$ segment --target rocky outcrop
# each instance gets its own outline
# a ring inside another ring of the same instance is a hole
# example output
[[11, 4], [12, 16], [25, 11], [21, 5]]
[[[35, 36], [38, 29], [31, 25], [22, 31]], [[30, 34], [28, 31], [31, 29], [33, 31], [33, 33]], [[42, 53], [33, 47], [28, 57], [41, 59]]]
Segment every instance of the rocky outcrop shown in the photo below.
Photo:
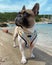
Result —
[[0, 27], [7, 27], [9, 25], [5, 24], [0, 24]]

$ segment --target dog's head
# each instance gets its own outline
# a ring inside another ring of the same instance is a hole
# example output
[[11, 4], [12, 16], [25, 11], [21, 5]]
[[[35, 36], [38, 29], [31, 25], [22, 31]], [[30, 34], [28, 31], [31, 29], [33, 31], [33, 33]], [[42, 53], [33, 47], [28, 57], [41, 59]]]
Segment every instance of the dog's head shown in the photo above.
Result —
[[18, 26], [29, 28], [33, 26], [34, 24], [34, 19], [37, 14], [38, 16], [39, 10], [39, 4], [37, 2], [34, 7], [30, 10], [25, 8], [25, 6], [23, 6], [22, 10], [19, 12], [18, 13], [16, 18], [15, 19], [15, 24]]

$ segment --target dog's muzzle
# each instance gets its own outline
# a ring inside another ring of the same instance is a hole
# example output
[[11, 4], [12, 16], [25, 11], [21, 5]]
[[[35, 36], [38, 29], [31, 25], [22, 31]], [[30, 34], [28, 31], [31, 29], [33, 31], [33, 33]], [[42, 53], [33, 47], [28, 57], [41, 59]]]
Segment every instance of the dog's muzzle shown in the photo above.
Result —
[[19, 26], [22, 24], [22, 19], [24, 18], [20, 15], [16, 15], [18, 16], [15, 18], [15, 23], [18, 27]]

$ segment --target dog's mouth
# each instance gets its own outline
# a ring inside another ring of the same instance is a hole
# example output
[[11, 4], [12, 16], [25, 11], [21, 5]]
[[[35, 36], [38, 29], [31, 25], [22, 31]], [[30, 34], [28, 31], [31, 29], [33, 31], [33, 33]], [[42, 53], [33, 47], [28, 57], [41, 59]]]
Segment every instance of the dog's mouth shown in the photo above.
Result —
[[27, 28], [30, 26], [28, 20], [25, 18], [24, 18], [22, 23], [22, 27], [23, 26]]
[[17, 26], [21, 26], [22, 22], [22, 17], [16, 17], [15, 19], [15, 23]]
[[20, 17], [18, 21], [16, 18], [15, 23], [18, 27], [19, 26], [28, 28], [29, 27], [29, 23], [27, 19], [25, 18], [23, 18], [23, 21]]

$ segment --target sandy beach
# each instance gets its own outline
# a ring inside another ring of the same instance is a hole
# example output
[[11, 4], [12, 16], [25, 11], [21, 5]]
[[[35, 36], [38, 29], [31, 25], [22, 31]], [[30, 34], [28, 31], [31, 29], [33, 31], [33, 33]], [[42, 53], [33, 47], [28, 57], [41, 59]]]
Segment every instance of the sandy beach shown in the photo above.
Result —
[[[6, 33], [1, 30], [0, 30], [0, 65], [23, 65], [20, 63], [21, 55], [20, 54], [19, 48], [17, 47], [17, 48], [13, 48], [13, 40], [12, 40], [12, 35], [10, 35]], [[52, 51], [51, 48], [48, 49], [48, 48], [45, 47], [42, 47], [41, 45], [38, 45], [36, 44], [36, 46], [33, 52], [36, 56], [35, 59], [32, 59], [32, 58], [31, 59], [29, 55], [31, 54], [29, 53], [29, 49], [25, 49], [26, 52], [28, 52], [26, 53], [27, 59], [28, 61], [26, 65], [52, 65]], [[14, 30], [13, 29], [12, 30], [9, 30], [9, 32], [13, 33]], [[17, 43], [17, 45], [19, 44]], [[51, 50], [50, 52], [49, 50]], [[47, 49], [47, 50], [46, 49]]]

